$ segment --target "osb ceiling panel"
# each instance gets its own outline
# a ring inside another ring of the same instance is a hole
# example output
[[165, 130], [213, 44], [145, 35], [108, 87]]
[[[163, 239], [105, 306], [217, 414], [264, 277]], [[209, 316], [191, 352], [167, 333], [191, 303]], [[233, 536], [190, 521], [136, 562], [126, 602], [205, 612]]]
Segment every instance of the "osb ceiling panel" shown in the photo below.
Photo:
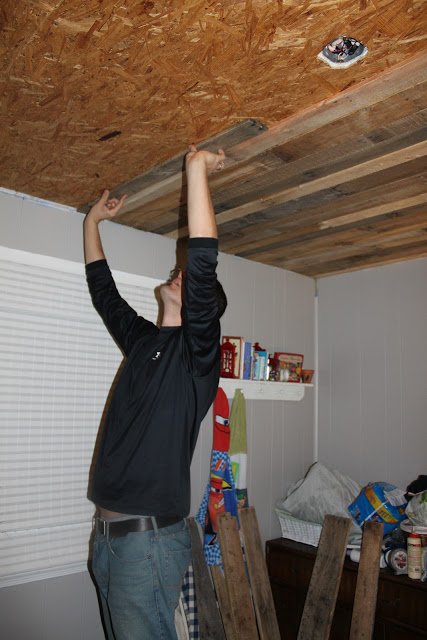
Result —
[[[92, 201], [103, 189], [127, 183], [132, 188], [128, 205], [117, 222], [175, 237], [183, 234], [181, 153], [188, 143], [221, 138], [230, 159], [226, 170], [212, 181], [222, 250], [309, 275], [323, 275], [426, 255], [425, 170], [425, 133], [427, 10], [424, 0], [281, 0], [214, 1], [3, 0], [0, 10], [2, 27], [0, 186], [77, 207]], [[357, 37], [369, 48], [369, 55], [348, 69], [333, 70], [316, 58], [323, 45], [340, 34]], [[339, 206], [342, 222], [332, 223]]]

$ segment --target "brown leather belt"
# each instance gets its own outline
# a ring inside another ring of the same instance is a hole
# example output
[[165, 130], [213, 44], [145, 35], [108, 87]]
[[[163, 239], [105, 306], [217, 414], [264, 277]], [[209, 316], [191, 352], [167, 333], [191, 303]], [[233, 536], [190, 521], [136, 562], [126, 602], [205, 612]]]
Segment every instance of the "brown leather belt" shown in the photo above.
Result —
[[133, 532], [141, 532], [155, 529], [155, 524], [158, 529], [164, 528], [178, 523], [182, 521], [183, 517], [161, 517], [148, 516], [142, 517], [128, 518], [120, 520], [106, 520], [101, 517], [95, 518], [95, 529], [108, 539], [110, 537], [119, 537], [124, 536], [128, 533]]

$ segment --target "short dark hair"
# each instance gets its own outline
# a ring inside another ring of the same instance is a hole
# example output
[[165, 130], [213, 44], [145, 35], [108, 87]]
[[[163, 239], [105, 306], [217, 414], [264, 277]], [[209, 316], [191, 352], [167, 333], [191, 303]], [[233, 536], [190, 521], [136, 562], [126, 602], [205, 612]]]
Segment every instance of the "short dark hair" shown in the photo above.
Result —
[[218, 310], [218, 318], [221, 318], [225, 311], [228, 303], [226, 295], [222, 286], [220, 282], [217, 279], [216, 284], [216, 295]]

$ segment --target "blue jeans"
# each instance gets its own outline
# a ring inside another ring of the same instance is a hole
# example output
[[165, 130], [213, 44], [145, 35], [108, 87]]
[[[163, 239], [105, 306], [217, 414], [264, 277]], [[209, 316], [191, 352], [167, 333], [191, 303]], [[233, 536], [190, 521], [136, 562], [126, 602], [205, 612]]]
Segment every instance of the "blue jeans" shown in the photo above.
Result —
[[93, 570], [100, 595], [105, 625], [109, 640], [173, 640], [177, 639], [174, 622], [174, 613], [179, 601], [182, 581], [191, 559], [191, 540], [185, 520], [171, 526], [149, 531], [129, 533], [125, 536], [107, 539], [97, 531], [95, 535], [93, 559]]

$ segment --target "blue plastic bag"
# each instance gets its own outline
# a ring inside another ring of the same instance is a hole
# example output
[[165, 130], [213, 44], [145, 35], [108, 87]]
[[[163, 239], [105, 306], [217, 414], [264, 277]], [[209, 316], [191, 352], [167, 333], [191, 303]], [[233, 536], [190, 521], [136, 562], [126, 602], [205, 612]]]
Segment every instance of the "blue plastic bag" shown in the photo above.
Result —
[[403, 491], [394, 486], [384, 482], [377, 482], [375, 483], [370, 483], [362, 489], [359, 495], [348, 508], [350, 514], [358, 525], [363, 529], [364, 523], [370, 521], [384, 523], [384, 536], [398, 526], [400, 522], [406, 518], [405, 511], [407, 504]]

